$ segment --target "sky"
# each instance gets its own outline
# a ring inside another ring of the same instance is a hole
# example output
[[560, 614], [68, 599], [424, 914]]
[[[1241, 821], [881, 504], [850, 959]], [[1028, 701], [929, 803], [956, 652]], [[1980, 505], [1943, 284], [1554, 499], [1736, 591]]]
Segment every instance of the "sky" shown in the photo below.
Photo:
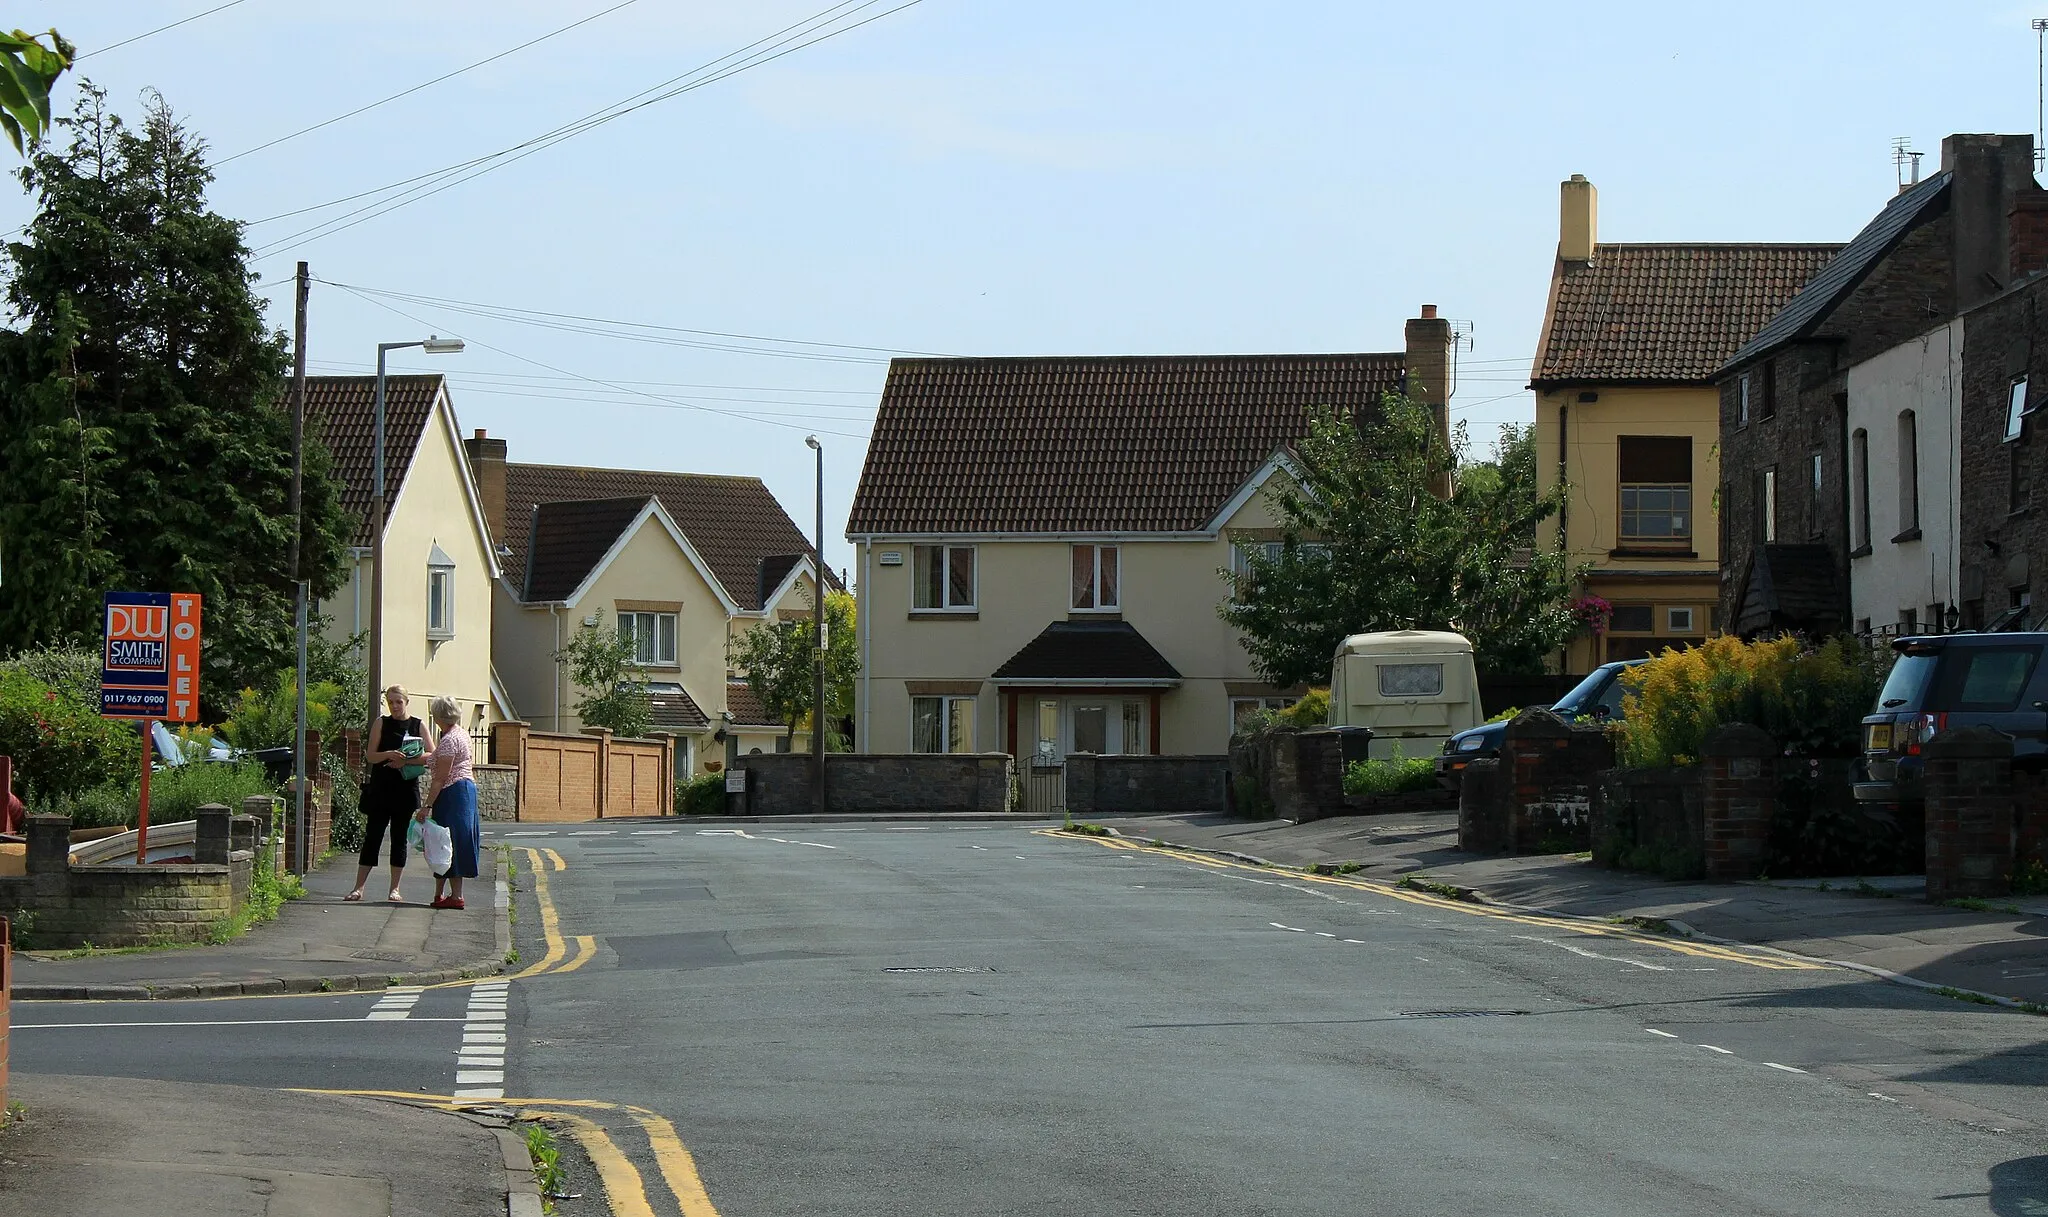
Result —
[[[1555, 254], [1558, 181], [1583, 172], [1599, 187], [1602, 240], [1846, 241], [1896, 190], [1891, 140], [1907, 136], [1934, 170], [1944, 134], [2036, 129], [2037, 9], [2000, 2], [1393, 4], [1369, 0], [913, 0], [627, 0], [15, 0], [10, 17], [28, 30], [57, 26], [86, 56], [56, 92], [61, 111], [89, 78], [130, 118], [154, 89], [212, 150], [214, 210], [243, 221], [276, 326], [289, 330], [294, 260], [314, 273], [307, 358], [314, 373], [369, 372], [377, 342], [459, 334], [461, 356], [394, 355], [393, 369], [447, 372], [462, 426], [508, 439], [511, 460], [761, 476], [807, 532], [813, 516], [811, 432], [825, 444], [827, 561], [847, 566], [844, 528], [889, 356], [1399, 351], [1403, 320], [1432, 303], [1465, 334], [1452, 410], [1483, 450], [1503, 424], [1533, 417], [1526, 385]], [[475, 168], [491, 170], [384, 210], [387, 194], [306, 210], [501, 152], [636, 96], [650, 105]], [[575, 28], [318, 130], [260, 147], [581, 22]], [[20, 189], [0, 184], [0, 230], [32, 214]]]

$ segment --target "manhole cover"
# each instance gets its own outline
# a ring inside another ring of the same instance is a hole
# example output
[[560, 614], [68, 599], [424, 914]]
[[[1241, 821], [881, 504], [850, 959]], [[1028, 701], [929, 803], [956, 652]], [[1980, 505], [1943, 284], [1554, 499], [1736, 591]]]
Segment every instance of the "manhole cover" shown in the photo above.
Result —
[[927, 966], [925, 967], [894, 967], [882, 969], [887, 973], [896, 974], [941, 974], [964, 973], [989, 973], [994, 969], [976, 966]]
[[1400, 1017], [1436, 1019], [1449, 1018], [1501, 1017], [1526, 1015], [1530, 1011], [1522, 1010], [1428, 1010], [1402, 1012]]

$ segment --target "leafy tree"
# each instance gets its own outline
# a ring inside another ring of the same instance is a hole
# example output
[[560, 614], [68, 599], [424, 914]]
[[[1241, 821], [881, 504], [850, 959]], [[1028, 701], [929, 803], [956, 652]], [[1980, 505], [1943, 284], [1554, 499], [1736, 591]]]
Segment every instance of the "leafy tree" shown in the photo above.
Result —
[[1297, 478], [1270, 494], [1283, 537], [1276, 555], [1248, 550], [1243, 571], [1226, 572], [1234, 594], [1218, 611], [1237, 630], [1262, 677], [1283, 685], [1327, 682], [1335, 649], [1351, 633], [1411, 628], [1451, 630], [1471, 638], [1480, 669], [1502, 674], [1535, 672], [1573, 629], [1568, 603], [1572, 577], [1564, 554], [1535, 547], [1536, 524], [1560, 508], [1562, 489], [1537, 494], [1533, 434], [1509, 427], [1494, 463], [1468, 466], [1448, 499], [1430, 490], [1459, 471], [1469, 445], [1461, 423], [1446, 445], [1427, 409], [1401, 394], [1388, 394], [1375, 411], [1354, 417], [1323, 410], [1291, 452]]
[[[768, 623], [752, 628], [734, 643], [729, 654], [729, 665], [745, 672], [748, 684], [767, 712], [795, 732], [811, 715], [815, 694], [813, 623], [809, 619]], [[855, 697], [854, 683], [860, 667], [855, 623], [855, 597], [846, 592], [829, 592], [826, 597], [826, 713], [829, 723], [852, 716]], [[845, 751], [849, 743], [835, 730], [829, 730], [826, 739], [828, 750]]]
[[49, 93], [57, 78], [72, 65], [76, 48], [53, 29], [46, 31], [52, 46], [45, 48], [40, 36], [18, 29], [0, 36], [0, 122], [17, 151], [26, 154], [28, 148], [40, 142], [53, 123]]
[[[19, 322], [0, 334], [0, 632], [9, 647], [96, 642], [100, 595], [109, 588], [199, 592], [206, 597], [203, 712], [216, 717], [238, 688], [268, 687], [275, 672], [293, 665], [293, 587], [289, 568], [291, 427], [285, 403], [286, 339], [266, 330], [239, 224], [206, 209], [203, 147], [157, 99], [137, 130], [107, 111], [103, 92], [87, 86], [77, 116], [58, 121], [71, 135], [68, 148], [39, 145], [19, 176], [38, 202], [25, 239], [6, 246], [6, 296]], [[316, 598], [339, 588], [349, 531], [327, 449], [310, 436], [305, 448], [303, 563]]]
[[596, 624], [580, 628], [567, 646], [555, 654], [556, 661], [568, 663], [574, 684], [584, 692], [575, 709], [585, 726], [610, 728], [616, 736], [630, 738], [644, 738], [652, 729], [652, 709], [644, 673], [634, 661], [634, 644], [617, 629], [605, 627], [603, 610], [598, 611]]

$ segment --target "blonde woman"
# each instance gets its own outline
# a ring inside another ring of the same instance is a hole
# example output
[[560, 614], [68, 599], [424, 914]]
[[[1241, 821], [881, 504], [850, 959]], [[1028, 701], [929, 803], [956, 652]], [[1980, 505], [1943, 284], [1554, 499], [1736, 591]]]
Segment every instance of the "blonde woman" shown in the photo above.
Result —
[[461, 706], [453, 699], [442, 695], [432, 700], [430, 712], [440, 734], [431, 758], [431, 786], [414, 819], [424, 822], [430, 816], [452, 835], [453, 855], [447, 872], [436, 875], [435, 897], [429, 906], [438, 909], [463, 909], [463, 880], [478, 877], [480, 862], [480, 830], [470, 737], [461, 724]]
[[358, 903], [378, 859], [380, 840], [389, 829], [390, 888], [387, 901], [401, 904], [400, 882], [407, 854], [406, 824], [420, 806], [417, 777], [406, 777], [405, 768], [421, 763], [401, 750], [410, 738], [424, 748], [426, 733], [419, 719], [409, 716], [408, 696], [402, 687], [394, 684], [382, 694], [388, 711], [372, 723], [365, 758], [370, 770], [363, 789], [362, 808], [366, 823], [356, 883], [343, 900]]

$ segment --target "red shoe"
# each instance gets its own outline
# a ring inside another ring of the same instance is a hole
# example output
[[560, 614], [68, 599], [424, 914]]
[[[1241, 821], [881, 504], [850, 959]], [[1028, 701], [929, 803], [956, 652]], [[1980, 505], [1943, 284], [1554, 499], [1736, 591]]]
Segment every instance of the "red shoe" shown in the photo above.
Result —
[[431, 909], [445, 909], [462, 907], [461, 902], [451, 897], [434, 898], [428, 905]]

